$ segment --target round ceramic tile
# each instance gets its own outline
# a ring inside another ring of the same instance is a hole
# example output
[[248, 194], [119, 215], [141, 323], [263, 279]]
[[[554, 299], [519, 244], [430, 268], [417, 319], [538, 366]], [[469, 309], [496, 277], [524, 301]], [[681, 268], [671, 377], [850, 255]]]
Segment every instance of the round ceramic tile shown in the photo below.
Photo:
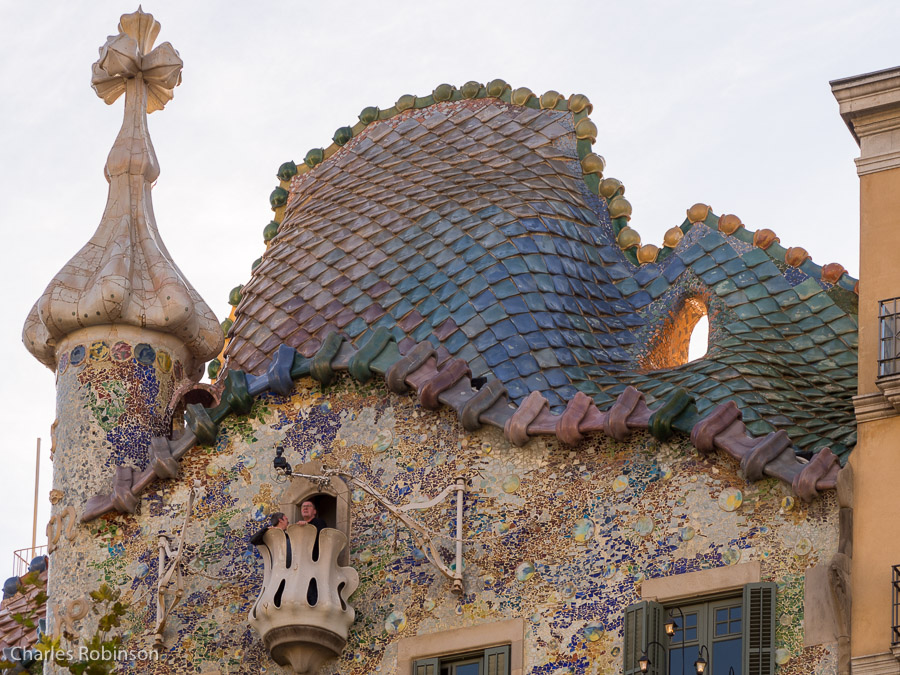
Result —
[[520, 485], [520, 480], [519, 476], [513, 474], [506, 477], [503, 481], [501, 486], [504, 492], [511, 494], [515, 493], [519, 489]]
[[155, 363], [156, 353], [152, 346], [145, 343], [141, 343], [135, 346], [135, 355], [139, 363], [146, 365], [152, 365]]
[[654, 522], [652, 518], [648, 516], [642, 516], [636, 520], [633, 526], [634, 531], [641, 536], [648, 536], [654, 531]]
[[519, 564], [516, 570], [516, 579], [521, 582], [526, 581], [533, 577], [536, 571], [534, 564], [526, 561]]
[[623, 475], [619, 475], [613, 480], [612, 487], [613, 491], [618, 493], [623, 491], [627, 488], [629, 484], [629, 480], [628, 476]]
[[110, 351], [108, 343], [104, 341], [95, 341], [90, 346], [88, 353], [90, 359], [94, 361], [104, 361], [110, 359]]
[[71, 365], [76, 366], [80, 364], [84, 361], [86, 354], [86, 348], [82, 345], [78, 345], [72, 349], [70, 356], [70, 361]]
[[741, 490], [734, 488], [725, 488], [720, 494], [718, 498], [718, 505], [723, 511], [732, 512], [738, 509], [741, 505], [743, 501], [743, 496]]
[[161, 372], [165, 373], [169, 373], [171, 370], [173, 365], [171, 356], [165, 351], [159, 350], [156, 355], [157, 364]]
[[593, 537], [595, 529], [595, 523], [589, 518], [583, 518], [576, 521], [572, 530], [572, 536], [575, 541], [583, 543], [589, 541]]
[[722, 552], [722, 560], [725, 565], [732, 565], [736, 564], [740, 561], [741, 557], [741, 550], [736, 548], [728, 548]]
[[602, 637], [604, 632], [602, 626], [595, 624], [590, 624], [585, 627], [583, 632], [586, 641], [591, 642], [599, 641]]
[[395, 634], [401, 632], [405, 629], [407, 622], [406, 615], [401, 611], [392, 611], [387, 617], [384, 624], [385, 631], [391, 634]]

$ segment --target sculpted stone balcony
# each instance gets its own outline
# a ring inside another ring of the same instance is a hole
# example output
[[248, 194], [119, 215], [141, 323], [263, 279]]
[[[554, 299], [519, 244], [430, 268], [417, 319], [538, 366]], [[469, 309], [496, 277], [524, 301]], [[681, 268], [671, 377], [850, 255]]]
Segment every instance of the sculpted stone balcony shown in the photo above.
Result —
[[317, 534], [315, 526], [294, 524], [283, 530], [273, 527], [266, 532], [259, 550], [264, 562], [264, 575], [262, 591], [249, 616], [249, 621], [261, 636], [274, 661], [280, 665], [290, 667], [296, 675], [315, 674], [324, 661], [339, 655], [345, 646], [349, 630], [356, 614], [347, 601], [359, 586], [359, 576], [353, 568], [339, 566], [338, 557], [347, 544], [347, 537], [337, 529], [324, 528]]

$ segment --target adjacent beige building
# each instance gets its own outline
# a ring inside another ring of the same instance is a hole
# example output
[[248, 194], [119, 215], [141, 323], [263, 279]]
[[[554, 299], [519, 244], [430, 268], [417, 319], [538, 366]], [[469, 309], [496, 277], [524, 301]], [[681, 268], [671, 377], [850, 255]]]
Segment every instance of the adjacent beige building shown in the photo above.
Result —
[[859, 392], [854, 401], [858, 427], [858, 443], [849, 462], [853, 469], [852, 512], [852, 610], [850, 623], [853, 674], [900, 673], [896, 607], [898, 589], [892, 583], [892, 566], [900, 564], [900, 522], [896, 500], [900, 477], [900, 395], [897, 303], [893, 299], [900, 296], [900, 269], [893, 256], [900, 246], [900, 67], [833, 81], [832, 90], [840, 105], [840, 112], [862, 151], [856, 161], [860, 184], [859, 380]]

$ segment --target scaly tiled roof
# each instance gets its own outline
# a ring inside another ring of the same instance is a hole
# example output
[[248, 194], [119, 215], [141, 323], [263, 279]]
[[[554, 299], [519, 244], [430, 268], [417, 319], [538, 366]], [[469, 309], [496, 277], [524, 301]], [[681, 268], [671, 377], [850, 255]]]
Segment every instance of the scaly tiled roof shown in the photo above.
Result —
[[[383, 326], [399, 340], [401, 354], [424, 339], [436, 346], [441, 364], [451, 357], [467, 361], [473, 376], [496, 375], [516, 404], [539, 391], [558, 414], [582, 391], [603, 409], [632, 384], [652, 401], [664, 399], [679, 387], [689, 392], [701, 417], [731, 400], [741, 409], [748, 432], [760, 435], [783, 429], [803, 453], [829, 445], [843, 460], [856, 438], [851, 397], [855, 391], [857, 333], [855, 283], [836, 263], [819, 268], [800, 248], [783, 249], [771, 230], [747, 231], [736, 216], [717, 216], [704, 204], [692, 206], [684, 223], [667, 231], [663, 246], [644, 245], [628, 223], [632, 210], [619, 180], [602, 177], [606, 162], [590, 151], [597, 129], [587, 116], [591, 106], [582, 95], [564, 99], [553, 91], [538, 97], [495, 80], [484, 87], [472, 82], [459, 89], [443, 85], [425, 99], [405, 95], [390, 110], [365, 109], [358, 125], [337, 130], [332, 147], [310, 151], [299, 171], [289, 162], [278, 172], [283, 184], [270, 197], [277, 219], [266, 229], [270, 244], [246, 286], [232, 293], [237, 308], [226, 353], [229, 368], [259, 374], [282, 343], [312, 357], [328, 333], [337, 329], [354, 341]], [[689, 327], [705, 310], [710, 316], [710, 349], [703, 359], [685, 364]]]
[[[35, 645], [38, 639], [38, 622], [46, 616], [46, 586], [48, 573], [46, 569], [41, 572], [32, 572], [20, 578], [22, 580], [34, 579], [35, 583], [24, 584], [24, 590], [17, 593], [13, 596], [3, 600], [0, 606], [0, 655], [4, 649], [16, 647], [26, 649]], [[27, 627], [13, 618], [17, 613], [27, 617], [34, 627]]]

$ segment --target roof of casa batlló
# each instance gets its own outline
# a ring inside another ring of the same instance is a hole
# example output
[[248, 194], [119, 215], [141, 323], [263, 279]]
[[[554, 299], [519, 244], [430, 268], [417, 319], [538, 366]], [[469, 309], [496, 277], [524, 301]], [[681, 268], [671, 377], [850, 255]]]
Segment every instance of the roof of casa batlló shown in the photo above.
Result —
[[[233, 320], [227, 320], [226, 368], [260, 375], [283, 344], [310, 358], [321, 352], [327, 334], [338, 332], [357, 346], [386, 328], [406, 355], [417, 343], [431, 342], [439, 370], [464, 361], [473, 377], [496, 379], [511, 403], [543, 406], [560, 415], [589, 398], [599, 410], [609, 409], [631, 387], [645, 396], [651, 410], [668, 409], [674, 428], [686, 431], [718, 412], [722, 429], [741, 417], [746, 435], [770, 440], [769, 461], [788, 446], [804, 461], [826, 446], [844, 463], [856, 439], [852, 400], [857, 378], [857, 284], [839, 264], [815, 265], [803, 248], [783, 248], [772, 230], [748, 231], [736, 215], [716, 216], [706, 204], [691, 206], [683, 223], [667, 232], [662, 246], [641, 245], [639, 234], [628, 225], [632, 210], [619, 180], [603, 177], [605, 160], [591, 151], [597, 133], [586, 96], [538, 95], [496, 79], [488, 84], [441, 85], [428, 97], [402, 96], [391, 109], [365, 108], [355, 126], [337, 129], [331, 147], [310, 150], [300, 167], [289, 161], [278, 170], [279, 185], [269, 198], [276, 217], [263, 233], [268, 246], [247, 284], [232, 291]], [[709, 350], [701, 360], [686, 362], [690, 329], [704, 312], [710, 316]]]

